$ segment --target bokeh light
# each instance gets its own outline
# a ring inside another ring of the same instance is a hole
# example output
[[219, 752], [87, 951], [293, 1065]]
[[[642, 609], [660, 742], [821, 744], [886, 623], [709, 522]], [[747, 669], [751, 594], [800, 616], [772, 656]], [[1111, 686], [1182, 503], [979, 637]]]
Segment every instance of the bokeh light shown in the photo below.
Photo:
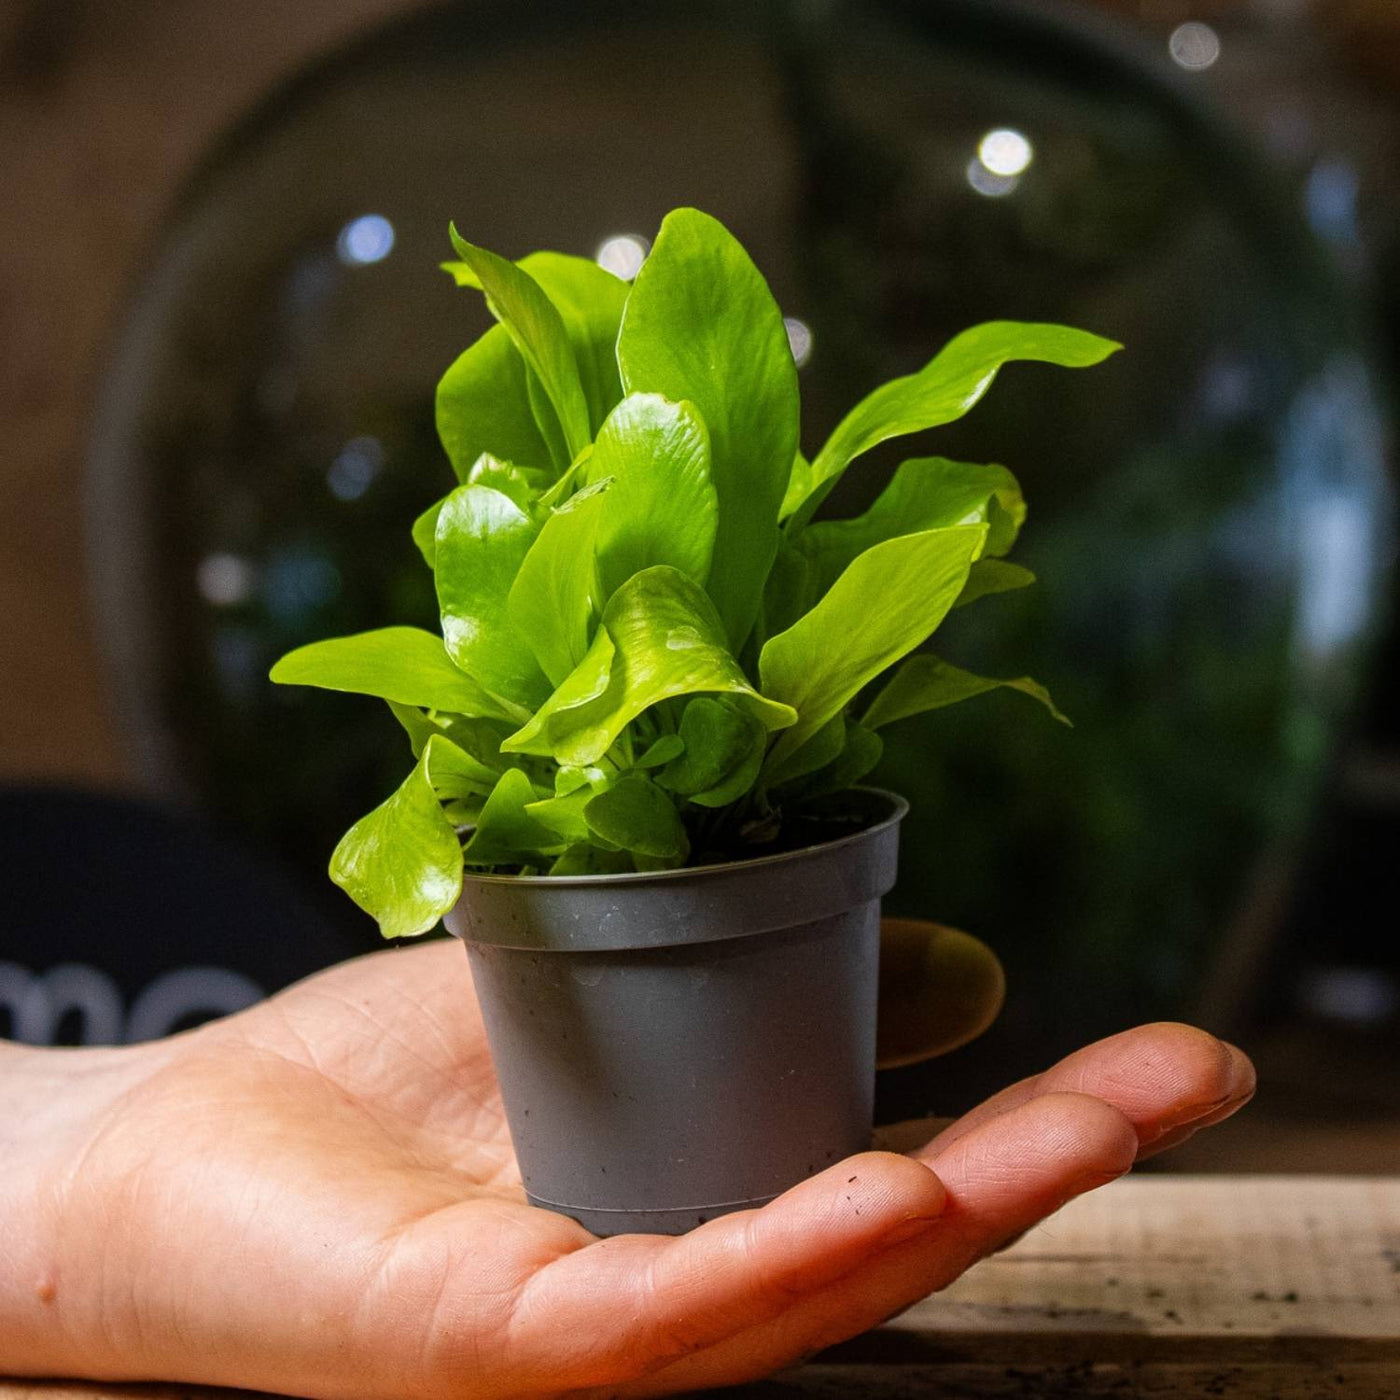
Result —
[[643, 236], [631, 232], [608, 237], [599, 246], [595, 254], [595, 261], [606, 270], [624, 280], [630, 281], [636, 276], [649, 250], [649, 241]]
[[1011, 128], [999, 128], [988, 132], [979, 143], [978, 158], [983, 166], [994, 175], [1009, 177], [1019, 176], [1029, 167], [1034, 157], [1034, 147], [1024, 134]]
[[336, 242], [336, 251], [340, 261], [348, 266], [359, 266], [377, 263], [387, 257], [394, 247], [395, 231], [391, 222], [380, 214], [366, 214], [352, 220], [341, 229]]
[[813, 346], [813, 335], [810, 327], [803, 321], [795, 317], [784, 317], [784, 323], [794, 360], [798, 368], [805, 366], [811, 358]]
[[1172, 33], [1169, 40], [1169, 50], [1172, 60], [1183, 68], [1194, 71], [1201, 71], [1212, 67], [1220, 57], [1222, 46], [1217, 32], [1206, 23], [1191, 21], [1179, 25]]

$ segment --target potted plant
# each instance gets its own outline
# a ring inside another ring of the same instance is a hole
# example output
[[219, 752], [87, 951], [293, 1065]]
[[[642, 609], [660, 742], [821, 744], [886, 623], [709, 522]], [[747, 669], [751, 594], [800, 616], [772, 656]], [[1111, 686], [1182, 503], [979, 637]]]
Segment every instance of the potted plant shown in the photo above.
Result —
[[713, 217], [682, 208], [669, 214], [632, 285], [584, 259], [540, 251], [515, 264], [451, 234], [460, 260], [444, 265], [460, 286], [481, 290], [497, 322], [448, 369], [436, 392], [437, 427], [459, 484], [414, 523], [413, 535], [435, 577], [442, 635], [399, 626], [306, 645], [277, 663], [271, 678], [383, 698], [406, 729], [416, 763], [399, 789], [344, 836], [330, 874], [394, 938], [425, 933], [441, 921], [466, 944], [528, 1196], [600, 1233], [685, 1230], [723, 1211], [756, 1205], [869, 1142], [873, 1088], [879, 902], [894, 880], [901, 798], [857, 785], [880, 758], [882, 725], [1006, 685], [1055, 708], [1036, 682], [974, 677], [922, 648], [952, 608], [1032, 582], [1031, 573], [1006, 559], [1026, 513], [1018, 483], [1006, 468], [922, 456], [904, 462], [870, 509], [850, 520], [815, 520], [815, 511], [850, 464], [881, 441], [948, 423], [970, 410], [1008, 360], [1092, 366], [1118, 347], [1068, 327], [996, 322], [961, 333], [918, 372], [882, 385], [855, 406], [812, 458], [800, 451], [798, 378], [779, 306], [743, 248]]

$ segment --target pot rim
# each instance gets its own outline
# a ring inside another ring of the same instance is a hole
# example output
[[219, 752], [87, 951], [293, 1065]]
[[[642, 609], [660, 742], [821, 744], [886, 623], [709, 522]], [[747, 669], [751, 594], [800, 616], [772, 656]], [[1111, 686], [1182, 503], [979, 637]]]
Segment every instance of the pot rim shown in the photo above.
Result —
[[486, 886], [550, 888], [607, 886], [681, 881], [714, 872], [739, 871], [796, 860], [864, 840], [901, 822], [909, 810], [909, 802], [897, 793], [881, 788], [857, 785], [845, 790], [877, 797], [889, 803], [889, 811], [878, 820], [844, 836], [768, 855], [696, 866], [684, 866], [669, 870], [557, 876], [545, 875], [527, 876], [480, 874], [464, 871], [463, 887], [469, 883]]

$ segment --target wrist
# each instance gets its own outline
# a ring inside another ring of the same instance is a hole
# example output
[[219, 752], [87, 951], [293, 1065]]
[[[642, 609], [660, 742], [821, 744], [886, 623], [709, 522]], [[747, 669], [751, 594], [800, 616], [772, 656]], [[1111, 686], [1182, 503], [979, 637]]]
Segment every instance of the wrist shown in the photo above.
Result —
[[100, 1337], [101, 1280], [64, 1268], [77, 1238], [107, 1223], [101, 1187], [85, 1169], [94, 1147], [118, 1117], [124, 1100], [170, 1053], [163, 1042], [137, 1047], [52, 1050], [0, 1042], [0, 1251], [0, 1340], [0, 1372], [19, 1374], [90, 1374], [100, 1361], [89, 1342]]

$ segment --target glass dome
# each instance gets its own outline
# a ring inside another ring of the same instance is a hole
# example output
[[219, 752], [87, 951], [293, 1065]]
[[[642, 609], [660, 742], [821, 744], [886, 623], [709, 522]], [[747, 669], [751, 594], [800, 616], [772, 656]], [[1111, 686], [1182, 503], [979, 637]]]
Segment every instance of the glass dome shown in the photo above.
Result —
[[[990, 317], [1062, 320], [1122, 339], [1128, 351], [1091, 374], [1013, 367], [967, 420], [853, 470], [832, 505], [844, 513], [872, 498], [899, 457], [922, 451], [1007, 463], [1022, 477], [1033, 512], [1018, 556], [1041, 576], [1038, 587], [970, 609], [946, 629], [948, 658], [994, 675], [1037, 674], [1077, 722], [1068, 734], [1013, 694], [989, 697], [891, 730], [880, 780], [911, 798], [896, 908], [964, 925], [992, 941], [1007, 961], [1012, 999], [988, 1053], [1054, 1049], [1137, 1016], [1182, 1012], [1301, 835], [1333, 733], [1357, 684], [1389, 543], [1390, 507], [1379, 412], [1356, 319], [1297, 212], [1170, 66], [1077, 12], [982, 3], [729, 5], [456, 5], [402, 21], [304, 75], [229, 135], [184, 193], [116, 347], [92, 448], [92, 544], [114, 687], [144, 771], [300, 865], [316, 886], [338, 832], [396, 784], [406, 758], [395, 722], [368, 701], [268, 685], [269, 662], [302, 640], [393, 622], [434, 623], [434, 595], [407, 526], [452, 480], [432, 427], [432, 389], [443, 368], [487, 325], [481, 305], [438, 272], [450, 217], [474, 240], [517, 257], [541, 245], [628, 262], [671, 206], [693, 203], [728, 223], [768, 275], [799, 346], [808, 450], [873, 383], [920, 366], [955, 330]], [[338, 909], [353, 940], [376, 941], [349, 903]]]

